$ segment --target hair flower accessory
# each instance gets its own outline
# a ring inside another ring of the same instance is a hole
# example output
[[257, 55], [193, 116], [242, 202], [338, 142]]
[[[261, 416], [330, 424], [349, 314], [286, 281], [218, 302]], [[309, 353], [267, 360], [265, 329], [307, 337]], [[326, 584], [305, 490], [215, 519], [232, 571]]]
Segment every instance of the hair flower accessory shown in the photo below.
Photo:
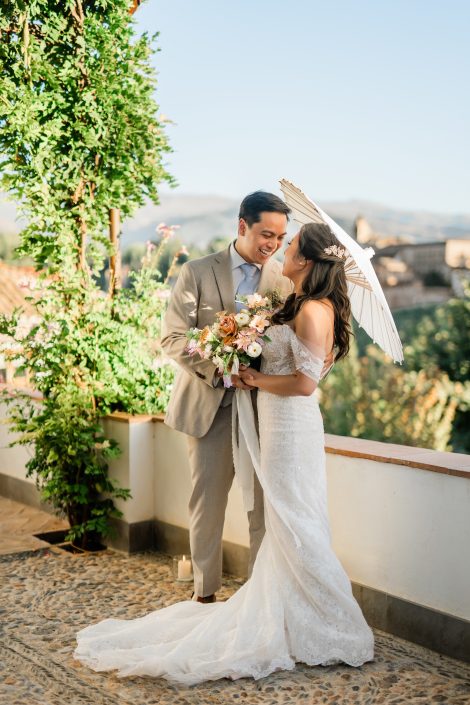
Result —
[[329, 255], [333, 255], [341, 259], [346, 259], [347, 255], [347, 251], [343, 248], [339, 247], [336, 245], [332, 245], [324, 249], [324, 252]]

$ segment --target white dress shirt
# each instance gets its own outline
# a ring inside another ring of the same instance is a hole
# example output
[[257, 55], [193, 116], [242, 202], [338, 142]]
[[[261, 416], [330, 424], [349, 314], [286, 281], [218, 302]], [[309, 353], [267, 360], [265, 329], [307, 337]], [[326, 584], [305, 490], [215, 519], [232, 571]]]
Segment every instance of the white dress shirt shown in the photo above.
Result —
[[[245, 275], [241, 267], [242, 264], [246, 264], [246, 260], [237, 252], [233, 241], [230, 245], [230, 254], [232, 269], [232, 273], [234, 292], [234, 298], [242, 279], [243, 281]], [[254, 263], [258, 270], [258, 274], [253, 279], [253, 289], [252, 293], [256, 292], [258, 288], [261, 276], [261, 271], [262, 265]]]

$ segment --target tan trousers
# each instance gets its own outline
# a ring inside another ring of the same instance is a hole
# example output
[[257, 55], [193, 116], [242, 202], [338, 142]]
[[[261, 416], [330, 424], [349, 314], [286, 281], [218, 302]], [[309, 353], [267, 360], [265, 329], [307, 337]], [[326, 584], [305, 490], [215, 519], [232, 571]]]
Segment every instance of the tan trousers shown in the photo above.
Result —
[[[189, 456], [192, 484], [192, 492], [189, 504], [190, 524], [190, 542], [194, 574], [194, 588], [195, 596], [205, 597], [214, 593], [221, 587], [222, 561], [222, 534], [229, 491], [234, 477], [231, 431], [232, 421], [232, 406], [220, 406], [209, 432], [201, 438], [188, 437]], [[250, 574], [265, 531], [262, 489], [255, 475], [255, 499], [254, 510], [248, 513], [250, 540], [250, 554], [248, 574]]]

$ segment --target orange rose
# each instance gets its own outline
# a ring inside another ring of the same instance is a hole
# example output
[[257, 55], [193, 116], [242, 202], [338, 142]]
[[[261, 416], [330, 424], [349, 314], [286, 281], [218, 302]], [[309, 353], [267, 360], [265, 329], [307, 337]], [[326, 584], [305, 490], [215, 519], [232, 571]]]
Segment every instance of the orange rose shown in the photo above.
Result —
[[232, 335], [228, 335], [223, 338], [223, 345], [233, 346], [237, 336], [234, 334], [230, 334]]
[[218, 326], [221, 333], [226, 336], [235, 334], [237, 330], [237, 324], [235, 318], [233, 314], [229, 314], [223, 316], [219, 319]]

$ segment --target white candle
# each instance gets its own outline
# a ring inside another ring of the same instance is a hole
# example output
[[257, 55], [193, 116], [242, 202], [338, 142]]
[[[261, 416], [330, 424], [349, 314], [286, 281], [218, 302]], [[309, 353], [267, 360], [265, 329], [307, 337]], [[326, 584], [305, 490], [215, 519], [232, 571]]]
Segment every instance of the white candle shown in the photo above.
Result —
[[187, 559], [185, 555], [183, 555], [182, 559], [178, 561], [178, 580], [192, 580], [192, 567], [191, 560]]

